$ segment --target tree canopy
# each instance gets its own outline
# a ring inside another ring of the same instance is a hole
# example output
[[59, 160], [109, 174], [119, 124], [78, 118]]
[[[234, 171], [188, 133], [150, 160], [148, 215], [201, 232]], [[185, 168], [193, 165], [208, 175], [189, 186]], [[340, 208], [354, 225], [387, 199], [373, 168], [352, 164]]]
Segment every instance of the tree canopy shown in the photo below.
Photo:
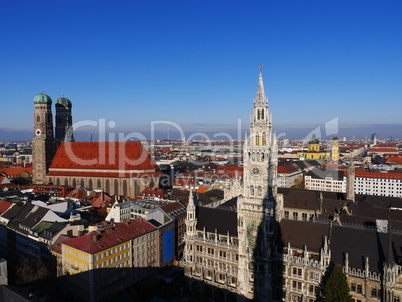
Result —
[[352, 298], [350, 294], [346, 276], [343, 271], [341, 265], [335, 265], [332, 270], [328, 274], [327, 278], [324, 282], [324, 293], [322, 301], [327, 302], [353, 302]]

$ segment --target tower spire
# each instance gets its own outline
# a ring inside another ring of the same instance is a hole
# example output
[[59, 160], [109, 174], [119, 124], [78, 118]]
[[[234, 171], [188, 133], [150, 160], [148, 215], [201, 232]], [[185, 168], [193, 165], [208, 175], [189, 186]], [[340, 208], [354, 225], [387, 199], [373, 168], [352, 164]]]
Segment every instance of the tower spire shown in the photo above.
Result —
[[190, 189], [189, 198], [187, 209], [189, 210], [193, 210], [195, 209], [195, 205], [193, 195], [192, 189]]
[[260, 73], [259, 71], [259, 76], [257, 92], [256, 97], [254, 101], [254, 103], [264, 103], [264, 104], [268, 102], [267, 97], [266, 99], [265, 93], [263, 81], [263, 77], [262, 72], [263, 66], [261, 63], [259, 66]]

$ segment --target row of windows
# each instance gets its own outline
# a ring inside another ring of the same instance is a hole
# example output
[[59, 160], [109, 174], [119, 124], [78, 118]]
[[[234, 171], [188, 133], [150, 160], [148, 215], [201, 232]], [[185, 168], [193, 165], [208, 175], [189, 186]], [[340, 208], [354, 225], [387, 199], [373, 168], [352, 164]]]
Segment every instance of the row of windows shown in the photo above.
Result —
[[[359, 294], [362, 294], [363, 292], [363, 287], [361, 283], [351, 282], [350, 286], [350, 290]], [[371, 289], [371, 297], [380, 298], [381, 298], [381, 289], [377, 287], [373, 286]]]
[[[314, 214], [309, 214], [308, 216], [308, 213], [302, 213], [301, 218], [302, 216], [302, 221], [313, 220], [314, 216]], [[293, 212], [293, 220], [299, 220], [299, 213], [297, 212]], [[284, 215], [285, 219], [289, 219], [289, 211], [284, 211]]]
[[98, 254], [94, 256], [94, 261], [97, 261], [109, 256], [113, 254], [117, 253], [121, 251], [129, 248], [131, 244], [127, 243], [125, 244], [124, 244], [109, 250], [102, 253]]

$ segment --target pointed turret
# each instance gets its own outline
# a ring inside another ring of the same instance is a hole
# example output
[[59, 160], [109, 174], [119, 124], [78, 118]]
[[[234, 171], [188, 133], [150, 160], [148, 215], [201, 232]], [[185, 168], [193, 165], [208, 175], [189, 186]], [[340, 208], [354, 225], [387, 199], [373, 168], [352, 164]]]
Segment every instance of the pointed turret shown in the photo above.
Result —
[[195, 210], [195, 205], [193, 195], [192, 189], [190, 189], [189, 198], [187, 209], [187, 213], [190, 209], [191, 212], [191, 210]]
[[187, 231], [187, 235], [190, 236], [190, 237], [195, 235], [196, 231], [196, 226], [197, 222], [196, 215], [196, 209], [193, 196], [192, 190], [190, 190], [189, 199], [187, 207], [187, 215], [185, 223], [186, 225]]

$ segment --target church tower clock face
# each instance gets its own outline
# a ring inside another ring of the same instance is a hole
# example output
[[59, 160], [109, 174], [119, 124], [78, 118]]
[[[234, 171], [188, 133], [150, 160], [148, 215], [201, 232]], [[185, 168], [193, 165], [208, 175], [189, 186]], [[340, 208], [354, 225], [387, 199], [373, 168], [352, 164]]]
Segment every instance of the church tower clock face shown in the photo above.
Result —
[[251, 169], [251, 173], [253, 176], [257, 176], [261, 173], [260, 168], [256, 167], [254, 167]]
[[39, 129], [38, 128], [35, 132], [37, 136], [38, 135], [39, 136], [41, 134], [41, 130]]

